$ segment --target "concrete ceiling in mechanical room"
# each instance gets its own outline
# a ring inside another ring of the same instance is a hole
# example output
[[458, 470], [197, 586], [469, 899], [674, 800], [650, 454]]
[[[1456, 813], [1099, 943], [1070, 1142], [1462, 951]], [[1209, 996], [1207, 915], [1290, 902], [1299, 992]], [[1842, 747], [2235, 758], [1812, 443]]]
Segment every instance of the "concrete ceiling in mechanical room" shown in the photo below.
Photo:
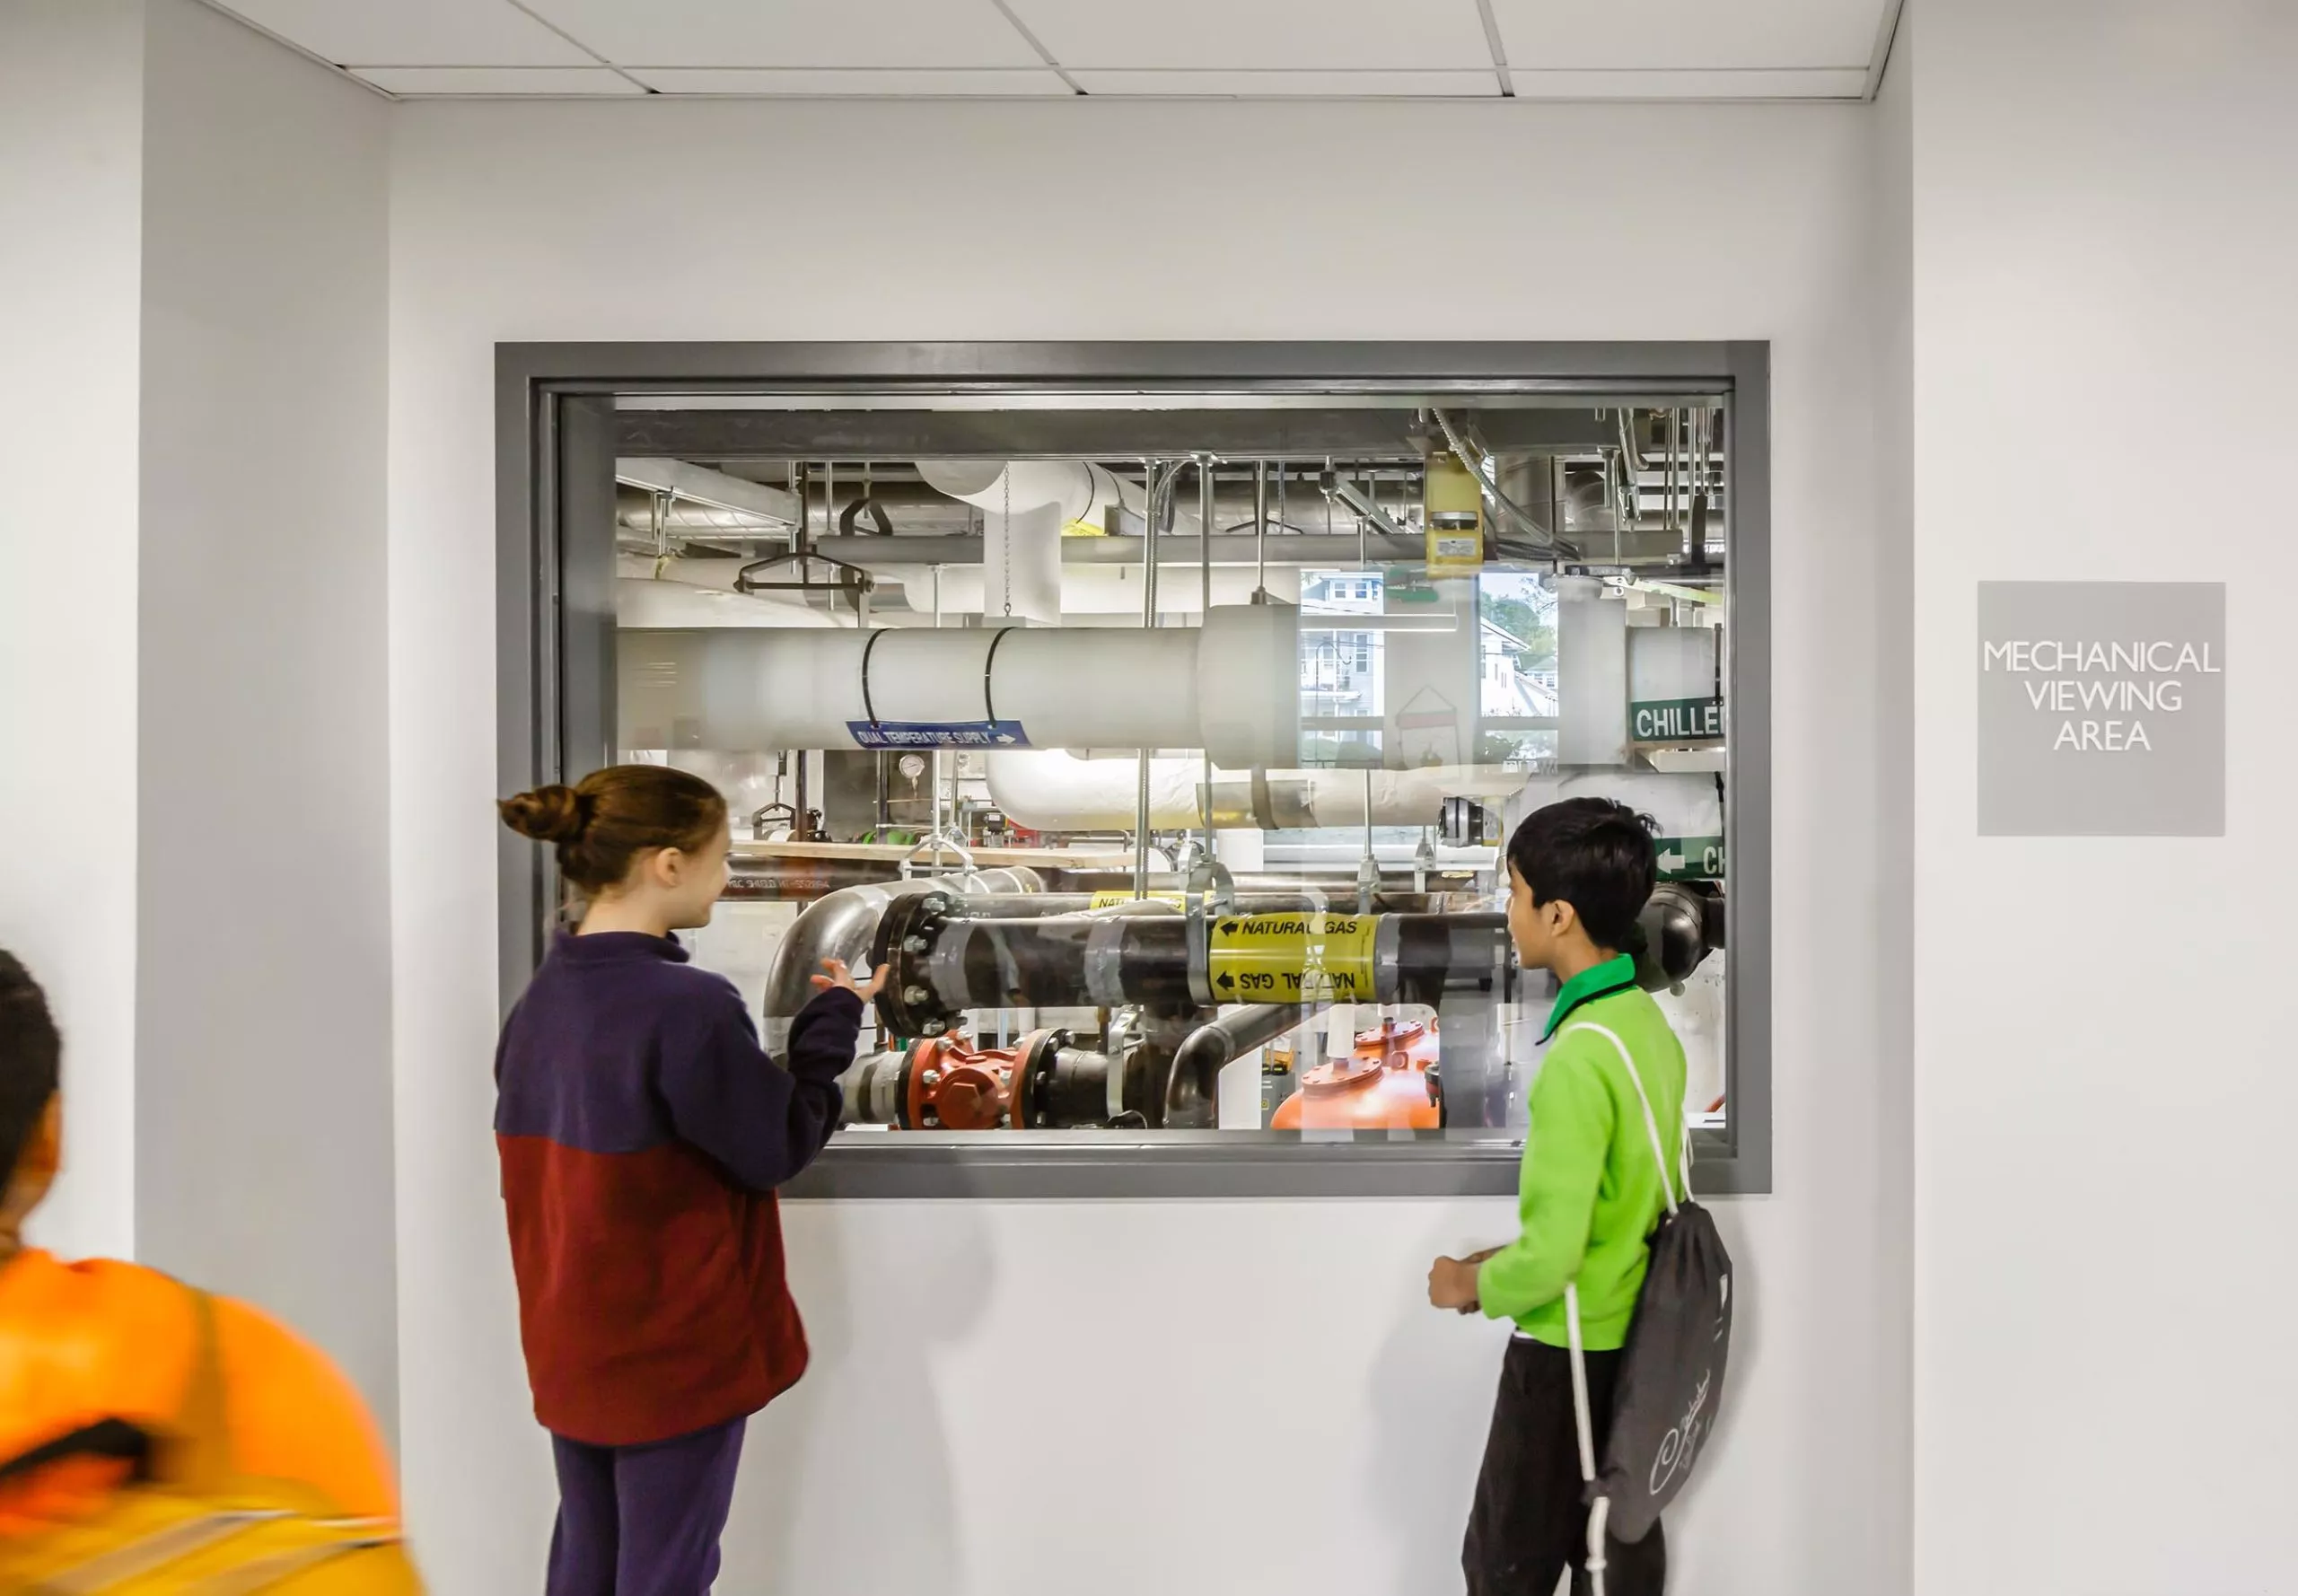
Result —
[[210, 4], [387, 94], [411, 99], [439, 96], [1478, 98], [1542, 100], [1857, 100], [1873, 94], [1903, 0], [210, 0]]

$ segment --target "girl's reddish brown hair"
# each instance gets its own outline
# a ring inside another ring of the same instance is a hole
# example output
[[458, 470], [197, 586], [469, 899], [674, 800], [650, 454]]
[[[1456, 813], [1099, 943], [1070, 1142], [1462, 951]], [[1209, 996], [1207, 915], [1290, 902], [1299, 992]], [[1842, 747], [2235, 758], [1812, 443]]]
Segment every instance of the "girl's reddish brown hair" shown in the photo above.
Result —
[[502, 820], [516, 833], [554, 846], [563, 878], [588, 894], [622, 882], [640, 853], [670, 847], [693, 853], [708, 846], [729, 819], [725, 800], [710, 784], [690, 774], [661, 766], [615, 766], [593, 772], [574, 786], [551, 785], [498, 802]]

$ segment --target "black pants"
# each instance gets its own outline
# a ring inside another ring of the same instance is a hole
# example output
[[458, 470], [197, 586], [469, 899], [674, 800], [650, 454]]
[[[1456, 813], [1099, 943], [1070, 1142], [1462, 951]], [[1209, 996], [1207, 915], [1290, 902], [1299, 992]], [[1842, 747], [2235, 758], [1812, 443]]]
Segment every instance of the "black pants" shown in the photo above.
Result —
[[[1580, 1471], [1569, 1352], [1518, 1337], [1512, 1339], [1504, 1362], [1495, 1407], [1464, 1545], [1463, 1560], [1469, 1596], [1552, 1596], [1565, 1568], [1574, 1569], [1574, 1592], [1586, 1590], [1585, 1560], [1588, 1511]], [[1630, 1545], [1607, 1538], [1606, 1596], [1660, 1596], [1665, 1575], [1663, 1530], [1656, 1524], [1642, 1541]], [[1585, 1354], [1596, 1451], [1603, 1449], [1621, 1355], [1618, 1351]]]

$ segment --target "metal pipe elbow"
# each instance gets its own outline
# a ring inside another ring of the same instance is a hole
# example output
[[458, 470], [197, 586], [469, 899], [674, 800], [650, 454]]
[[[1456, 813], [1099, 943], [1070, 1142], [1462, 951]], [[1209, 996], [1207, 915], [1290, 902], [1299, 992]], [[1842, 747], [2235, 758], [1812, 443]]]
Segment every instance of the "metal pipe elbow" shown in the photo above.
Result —
[[802, 911], [778, 944], [769, 969], [764, 1001], [764, 1045], [771, 1057], [785, 1053], [792, 1023], [814, 993], [811, 979], [825, 959], [838, 959], [857, 971], [867, 965], [878, 925], [888, 906], [898, 897], [935, 889], [969, 895], [990, 893], [1037, 893], [1043, 890], [1043, 878], [1032, 868], [1003, 868], [860, 884], [829, 892]]
[[1310, 1003], [1255, 1005], [1216, 1017], [1189, 1032], [1174, 1053], [1163, 1096], [1164, 1125], [1178, 1127], [1195, 1118], [1210, 1124], [1217, 1107], [1219, 1074], [1235, 1059], [1291, 1030], [1329, 1004], [1321, 1001]]

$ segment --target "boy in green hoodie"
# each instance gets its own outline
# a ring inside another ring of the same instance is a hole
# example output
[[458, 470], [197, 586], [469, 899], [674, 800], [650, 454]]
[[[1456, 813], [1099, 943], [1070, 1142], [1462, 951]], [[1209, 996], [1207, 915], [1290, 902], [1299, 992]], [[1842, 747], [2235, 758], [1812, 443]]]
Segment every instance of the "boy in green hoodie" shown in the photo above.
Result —
[[[1564, 1291], [1576, 1283], [1595, 1445], [1602, 1452], [1623, 1346], [1648, 1263], [1648, 1242], [1666, 1204], [1634, 1083], [1610, 1043], [1586, 1027], [1602, 1026], [1626, 1044], [1661, 1126], [1682, 1125], [1685, 1057], [1664, 1016], [1636, 981], [1636, 919], [1653, 889], [1655, 861], [1651, 823], [1612, 800], [1582, 797], [1543, 807], [1522, 822], [1509, 843], [1510, 928], [1522, 965], [1550, 969], [1561, 985], [1543, 1035], [1549, 1044], [1532, 1089], [1520, 1183], [1521, 1236], [1512, 1243], [1469, 1258], [1437, 1258], [1427, 1280], [1432, 1305], [1514, 1321], [1463, 1550], [1469, 1596], [1549, 1596], [1567, 1565], [1582, 1588], [1586, 1530]], [[1607, 1596], [1658, 1596], [1664, 1580], [1665, 1544], [1657, 1526], [1639, 1543], [1608, 1542]]]

